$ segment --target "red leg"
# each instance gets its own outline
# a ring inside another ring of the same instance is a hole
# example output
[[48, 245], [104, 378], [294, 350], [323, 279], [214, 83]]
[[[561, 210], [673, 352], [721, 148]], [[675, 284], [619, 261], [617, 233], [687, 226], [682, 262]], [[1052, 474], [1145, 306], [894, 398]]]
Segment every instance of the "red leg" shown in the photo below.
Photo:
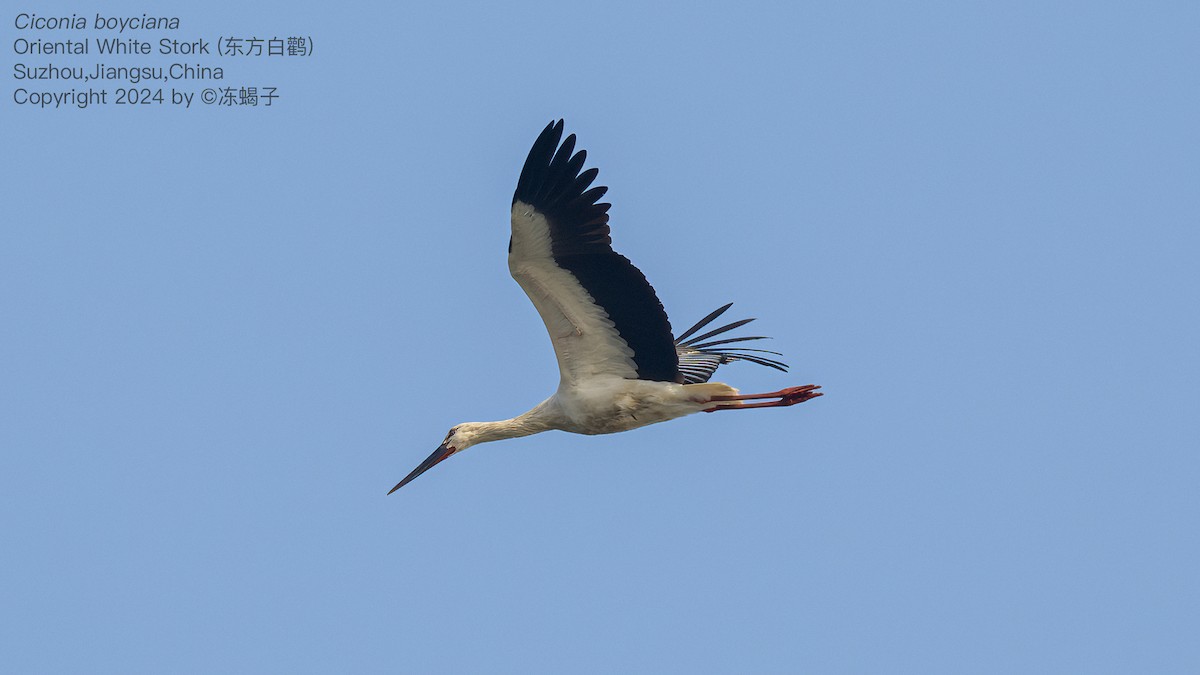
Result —
[[[784, 407], [798, 404], [823, 395], [821, 392], [816, 392], [820, 385], [806, 385], [797, 387], [791, 387], [775, 392], [760, 394], [745, 394], [733, 396], [714, 396], [709, 400], [713, 402], [722, 402], [727, 401], [731, 403], [713, 406], [704, 412], [714, 412], [720, 410], [731, 410], [772, 407]], [[755, 399], [778, 399], [780, 400], [746, 404], [740, 402]]]

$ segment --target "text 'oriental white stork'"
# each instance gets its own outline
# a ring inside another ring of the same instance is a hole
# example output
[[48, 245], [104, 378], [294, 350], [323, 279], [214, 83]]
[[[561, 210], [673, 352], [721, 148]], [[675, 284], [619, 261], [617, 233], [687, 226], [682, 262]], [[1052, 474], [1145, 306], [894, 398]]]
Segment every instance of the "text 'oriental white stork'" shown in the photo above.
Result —
[[700, 412], [795, 405], [822, 395], [813, 384], [762, 394], [742, 394], [727, 384], [707, 381], [719, 365], [738, 359], [786, 371], [786, 365], [760, 354], [777, 354], [762, 350], [719, 346], [743, 341], [763, 339], [760, 335], [704, 341], [746, 324], [753, 319], [738, 321], [692, 337], [730, 307], [722, 306], [675, 339], [660, 300], [644, 276], [629, 260], [612, 250], [607, 203], [597, 203], [608, 188], [590, 187], [599, 172], [595, 167], [582, 172], [586, 151], [574, 153], [575, 135], [569, 135], [562, 144], [563, 120], [547, 125], [534, 144], [519, 177], [511, 212], [512, 231], [508, 259], [510, 273], [531, 299], [546, 326], [557, 357], [561, 379], [556, 393], [529, 411], [512, 419], [492, 422], [467, 422], [452, 427], [439, 447], [387, 494], [395, 491], [443, 460], [473, 445], [556, 429], [581, 434], [615, 433]]

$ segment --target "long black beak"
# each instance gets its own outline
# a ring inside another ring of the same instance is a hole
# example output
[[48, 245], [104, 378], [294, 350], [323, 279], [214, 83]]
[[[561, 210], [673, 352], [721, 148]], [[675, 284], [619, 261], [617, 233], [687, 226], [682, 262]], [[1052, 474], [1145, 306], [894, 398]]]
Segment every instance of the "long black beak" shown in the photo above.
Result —
[[423, 473], [450, 456], [456, 451], [445, 444], [444, 443], [406, 477], [388, 492], [388, 496], [402, 487]]

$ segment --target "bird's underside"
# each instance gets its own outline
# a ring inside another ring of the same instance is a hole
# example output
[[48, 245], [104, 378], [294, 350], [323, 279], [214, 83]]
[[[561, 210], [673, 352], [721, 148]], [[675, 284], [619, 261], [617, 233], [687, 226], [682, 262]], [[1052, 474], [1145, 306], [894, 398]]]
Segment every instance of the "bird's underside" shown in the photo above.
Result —
[[616, 433], [666, 421], [698, 412], [712, 412], [748, 408], [791, 406], [821, 396], [816, 385], [806, 385], [763, 394], [742, 394], [728, 384], [717, 382], [686, 384], [665, 383], [637, 380], [616, 380], [590, 383], [588, 387], [562, 387], [545, 403], [557, 408], [556, 417], [560, 420], [555, 428], [568, 432], [591, 435]]
[[395, 491], [441, 461], [471, 445], [555, 429], [584, 434], [616, 433], [698, 412], [791, 406], [822, 395], [815, 384], [760, 394], [741, 394], [730, 385], [709, 381], [717, 367], [736, 360], [787, 371], [777, 352], [732, 345], [766, 338], [762, 336], [725, 336], [754, 319], [745, 319], [702, 332], [731, 306], [721, 306], [675, 339], [661, 302], [641, 271], [611, 247], [608, 203], [598, 202], [608, 188], [591, 186], [599, 172], [595, 168], [584, 170], [586, 151], [575, 152], [575, 135], [562, 138], [563, 121], [547, 125], [534, 144], [519, 177], [512, 204], [508, 261], [511, 274], [529, 297], [546, 326], [560, 369], [560, 384], [554, 395], [528, 412], [508, 420], [459, 424], [452, 428], [439, 448], [391, 490]]

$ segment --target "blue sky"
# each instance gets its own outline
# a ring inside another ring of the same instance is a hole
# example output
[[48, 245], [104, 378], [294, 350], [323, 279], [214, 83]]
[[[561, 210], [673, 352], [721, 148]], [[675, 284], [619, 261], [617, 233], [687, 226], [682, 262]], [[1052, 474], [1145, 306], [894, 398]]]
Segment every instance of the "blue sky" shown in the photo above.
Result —
[[[1200, 590], [1197, 263], [1200, 246], [1197, 7], [1194, 3], [781, 3], [744, 6], [527, 3], [409, 7], [266, 2], [170, 4], [181, 37], [308, 35], [316, 46], [310, 59], [204, 61], [226, 68], [225, 86], [277, 86], [280, 97], [271, 109], [141, 107], [38, 110], [12, 102], [11, 62], [2, 114], [4, 208], [0, 253], [0, 669], [11, 672], [436, 672], [1182, 673], [1200, 670]], [[553, 433], [474, 448], [384, 497], [458, 422], [512, 417], [551, 394], [558, 376], [538, 315], [506, 272], [507, 210], [524, 155], [546, 121], [563, 116], [609, 189], [615, 246], [647, 273], [679, 330], [726, 301], [787, 355], [792, 374], [733, 364], [717, 378], [750, 392], [818, 382], [828, 395], [796, 408], [698, 416], [606, 438]], [[140, 15], [145, 6], [115, 1], [101, 8], [35, 2], [28, 12]], [[50, 60], [12, 55], [12, 16], [3, 18], [7, 62]]]

